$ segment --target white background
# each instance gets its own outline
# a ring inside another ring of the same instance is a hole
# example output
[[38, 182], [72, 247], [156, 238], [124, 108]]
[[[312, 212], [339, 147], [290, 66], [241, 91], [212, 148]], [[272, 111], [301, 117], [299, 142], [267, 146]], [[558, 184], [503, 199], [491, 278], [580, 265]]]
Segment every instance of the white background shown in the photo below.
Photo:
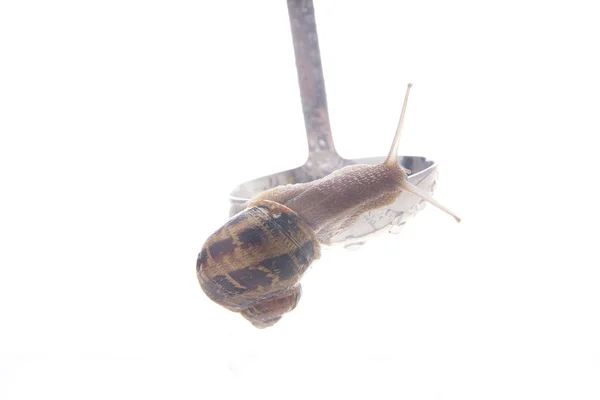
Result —
[[401, 147], [402, 154], [424, 155], [441, 163], [437, 198], [464, 218], [460, 225], [430, 205], [398, 235], [389, 235], [355, 252], [337, 250], [326, 254], [303, 279], [304, 295], [297, 309], [272, 328], [258, 331], [244, 319], [210, 302], [200, 289], [195, 276], [195, 260], [204, 239], [226, 220], [228, 191], [245, 180], [302, 165], [307, 152], [285, 1], [7, 1], [0, 3], [0, 399], [258, 398], [344, 398], [354, 394], [367, 399], [600, 399], [600, 298], [598, 154], [600, 96], [599, 19], [591, 1], [434, 1], [430, 2], [356, 1], [319, 1], [315, 3], [335, 142], [340, 153], [347, 158], [386, 155], [395, 129], [406, 83], [414, 82]]

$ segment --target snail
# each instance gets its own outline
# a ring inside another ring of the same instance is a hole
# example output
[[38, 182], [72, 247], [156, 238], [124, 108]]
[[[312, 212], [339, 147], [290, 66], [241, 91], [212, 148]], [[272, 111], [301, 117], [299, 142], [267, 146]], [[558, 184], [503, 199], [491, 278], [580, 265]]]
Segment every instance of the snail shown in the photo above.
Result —
[[399, 122], [391, 148], [385, 161], [379, 165], [359, 164], [346, 166], [320, 179], [309, 182], [280, 186], [263, 192], [248, 201], [245, 209], [232, 217], [206, 240], [197, 259], [196, 270], [201, 288], [210, 299], [231, 311], [238, 312], [258, 328], [264, 328], [274, 325], [284, 314], [293, 310], [298, 303], [302, 292], [300, 280], [310, 265], [320, 257], [321, 245], [328, 245], [332, 237], [351, 226], [364, 213], [393, 203], [402, 192], [412, 193], [427, 201], [460, 221], [455, 214], [432, 198], [429, 194], [409, 183], [406, 176], [411, 172], [403, 168], [398, 161], [398, 145], [402, 130], [411, 84], [408, 84]]

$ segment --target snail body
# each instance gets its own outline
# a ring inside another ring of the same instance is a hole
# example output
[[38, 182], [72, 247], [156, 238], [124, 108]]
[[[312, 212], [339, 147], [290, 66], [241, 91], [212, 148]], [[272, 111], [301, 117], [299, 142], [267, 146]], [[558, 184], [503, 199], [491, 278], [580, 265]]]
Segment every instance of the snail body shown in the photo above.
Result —
[[409, 183], [407, 177], [410, 172], [401, 167], [397, 160], [398, 146], [411, 85], [409, 84], [405, 97], [399, 124], [388, 156], [382, 164], [374, 165], [362, 164], [347, 166], [315, 181], [277, 187], [261, 193], [249, 201], [245, 209], [231, 218], [207, 239], [197, 259], [197, 275], [202, 289], [209, 298], [229, 310], [239, 312], [259, 329], [274, 325], [283, 315], [296, 307], [301, 295], [300, 280], [310, 265], [320, 257], [321, 244], [327, 245], [334, 236], [349, 227], [366, 212], [392, 204], [403, 191], [415, 194], [451, 215], [460, 222], [458, 217], [435, 200], [427, 193]]

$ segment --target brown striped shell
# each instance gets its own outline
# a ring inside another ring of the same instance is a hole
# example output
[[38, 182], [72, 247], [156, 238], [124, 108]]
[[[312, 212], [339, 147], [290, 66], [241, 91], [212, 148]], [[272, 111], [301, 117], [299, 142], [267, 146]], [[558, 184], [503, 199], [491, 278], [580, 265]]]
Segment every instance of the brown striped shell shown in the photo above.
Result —
[[240, 313], [257, 327], [262, 328], [275, 324], [283, 314], [293, 310], [299, 301], [301, 294], [300, 279], [312, 262], [320, 257], [320, 246], [311, 227], [291, 209], [272, 201], [263, 200], [235, 215], [227, 223], [208, 238], [199, 255], [197, 263], [197, 274], [201, 287], [208, 297], [225, 308]]

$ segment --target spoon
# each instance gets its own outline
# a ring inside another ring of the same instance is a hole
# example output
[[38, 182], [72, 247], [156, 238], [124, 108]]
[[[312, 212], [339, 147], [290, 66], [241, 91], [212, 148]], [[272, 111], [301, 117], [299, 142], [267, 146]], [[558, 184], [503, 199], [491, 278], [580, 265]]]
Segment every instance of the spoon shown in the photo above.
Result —
[[[288, 9], [295, 55], [297, 72], [309, 150], [308, 160], [300, 167], [251, 180], [238, 185], [230, 194], [230, 216], [234, 215], [245, 208], [245, 204], [249, 199], [263, 191], [283, 185], [307, 182], [321, 178], [342, 167], [354, 164], [378, 164], [384, 162], [385, 156], [354, 159], [345, 159], [336, 152], [330, 127], [325, 87], [316, 27], [313, 0], [287, 0]], [[349, 249], [359, 248], [372, 237], [386, 232], [399, 233], [407, 220], [415, 215], [425, 207], [425, 201], [409, 194], [402, 193], [393, 204], [366, 213], [352, 226], [335, 236], [331, 241], [335, 245], [341, 245]], [[436, 163], [423, 157], [409, 156], [398, 156], [399, 164], [412, 172], [407, 176], [410, 183], [432, 194], [436, 187], [438, 168]]]

